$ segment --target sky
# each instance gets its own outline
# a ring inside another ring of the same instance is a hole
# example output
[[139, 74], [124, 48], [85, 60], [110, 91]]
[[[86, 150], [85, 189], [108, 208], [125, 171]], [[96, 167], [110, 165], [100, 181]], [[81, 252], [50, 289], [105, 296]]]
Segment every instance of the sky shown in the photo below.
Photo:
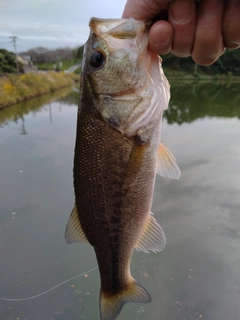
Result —
[[11, 35], [17, 36], [17, 52], [22, 52], [40, 46], [48, 48], [70, 47], [74, 48], [84, 44], [88, 38], [89, 30], [88, 24], [91, 17], [108, 18], [120, 18], [126, 2], [126, 0], [20, 0], [0, 0], [0, 48], [4, 48], [10, 51], [14, 51]]

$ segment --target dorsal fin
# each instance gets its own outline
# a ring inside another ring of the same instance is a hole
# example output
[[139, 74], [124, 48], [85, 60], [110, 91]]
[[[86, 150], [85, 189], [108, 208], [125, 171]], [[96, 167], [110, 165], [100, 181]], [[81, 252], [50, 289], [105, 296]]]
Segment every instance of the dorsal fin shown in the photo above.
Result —
[[143, 232], [136, 246], [135, 247], [138, 251], [140, 250], [149, 253], [150, 250], [154, 252], [160, 251], [164, 249], [166, 245], [166, 238], [164, 232], [161, 227], [157, 222], [152, 213], [150, 213], [146, 221]]
[[181, 172], [178, 166], [175, 158], [167, 148], [161, 143], [158, 150], [157, 167], [157, 174], [158, 174], [163, 177], [175, 179], [179, 179]]
[[69, 219], [66, 227], [65, 234], [65, 241], [70, 244], [72, 243], [79, 242], [88, 242], [88, 241], [82, 229], [78, 215], [77, 209], [75, 204]]

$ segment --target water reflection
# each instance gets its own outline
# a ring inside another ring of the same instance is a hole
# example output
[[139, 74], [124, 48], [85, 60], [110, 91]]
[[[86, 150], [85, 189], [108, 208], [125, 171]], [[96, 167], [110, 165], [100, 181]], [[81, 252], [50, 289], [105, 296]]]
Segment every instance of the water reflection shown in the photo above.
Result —
[[[218, 84], [172, 84], [171, 106], [165, 115], [163, 126], [163, 140], [176, 157], [183, 174], [179, 181], [157, 178], [152, 210], [166, 233], [167, 247], [162, 253], [154, 254], [134, 253], [132, 264], [133, 275], [152, 294], [152, 303], [147, 305], [126, 304], [118, 320], [131, 319], [139, 320], [154, 319], [189, 320], [202, 319], [215, 320], [238, 319], [240, 310], [240, 196], [240, 147], [239, 86]], [[12, 298], [22, 298], [38, 294], [73, 276], [90, 269], [96, 265], [95, 254], [88, 244], [66, 245], [64, 239], [64, 230], [74, 201], [72, 182], [72, 163], [74, 144], [78, 94], [65, 89], [53, 95], [41, 97], [0, 111], [0, 271], [1, 296]], [[22, 302], [14, 302], [0, 301], [0, 319], [61, 320], [98, 319], [99, 274], [97, 269], [39, 298]]]
[[240, 96], [239, 92], [240, 88], [240, 83], [231, 84], [211, 83], [198, 82], [197, 84], [188, 84], [184, 83], [173, 83], [171, 87], [172, 93], [172, 97], [170, 103], [170, 108], [163, 114], [169, 124], [176, 123], [181, 124], [185, 122], [191, 122], [199, 118], [203, 118], [207, 116], [212, 117], [236, 117], [240, 118]]
[[41, 111], [43, 107], [49, 106], [49, 120], [51, 124], [52, 122], [51, 105], [51, 101], [59, 100], [59, 111], [61, 111], [61, 103], [69, 105], [76, 105], [78, 100], [78, 94], [75, 90], [74, 92], [71, 87], [67, 87], [63, 89], [50, 94], [43, 95], [39, 97], [31, 99], [21, 103], [5, 108], [0, 110], [0, 128], [6, 125], [10, 122], [14, 122], [16, 123], [21, 122], [20, 131], [22, 134], [26, 134], [25, 123], [25, 116], [31, 114], [35, 117]]
[[25, 126], [25, 120], [23, 115], [21, 118], [20, 117], [22, 124], [21, 122], [20, 134], [22, 135], [26, 135], [27, 133]]
[[[207, 117], [236, 117], [240, 118], [240, 106], [239, 83], [209, 83], [201, 82], [195, 83], [173, 82], [171, 85], [171, 94], [170, 107], [164, 112], [164, 117], [170, 125], [171, 124], [176, 123], [181, 124], [185, 122], [191, 122], [197, 119]], [[52, 122], [51, 100], [59, 99], [59, 111], [61, 111], [61, 104], [74, 105], [78, 105], [78, 90], [67, 87], [52, 94], [40, 96], [40, 97], [23, 102], [8, 108], [2, 109], [0, 115], [0, 127], [7, 124], [9, 120], [16, 122], [20, 119], [22, 120], [22, 132], [25, 132], [24, 119], [24, 115], [28, 114], [32, 112], [36, 115], [43, 105], [48, 104], [49, 110], [49, 120], [51, 124]]]

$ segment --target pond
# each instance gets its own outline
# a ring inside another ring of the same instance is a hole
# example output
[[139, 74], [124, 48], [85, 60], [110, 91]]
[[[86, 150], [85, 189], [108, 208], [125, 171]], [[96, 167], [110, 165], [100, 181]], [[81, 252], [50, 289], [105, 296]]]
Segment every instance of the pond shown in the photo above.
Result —
[[[165, 250], [156, 254], [134, 253], [131, 267], [133, 276], [148, 290], [152, 297], [151, 304], [126, 304], [118, 319], [149, 320], [195, 320], [199, 319], [216, 320], [238, 320], [240, 312], [240, 103], [239, 84], [203, 83], [173, 83], [170, 105], [164, 116], [162, 136], [163, 142], [174, 154], [183, 174], [179, 181], [157, 177], [152, 210], [165, 232], [168, 243]], [[100, 284], [98, 270], [90, 270], [97, 266], [94, 252], [91, 246], [86, 244], [66, 244], [64, 238], [65, 227], [74, 203], [72, 180], [72, 168], [77, 110], [78, 93], [66, 89], [0, 111], [0, 287], [0, 320], [60, 320], [99, 319], [98, 301]], [[55, 286], [79, 274], [83, 274], [51, 290]], [[9, 301], [1, 298], [14, 299]]]

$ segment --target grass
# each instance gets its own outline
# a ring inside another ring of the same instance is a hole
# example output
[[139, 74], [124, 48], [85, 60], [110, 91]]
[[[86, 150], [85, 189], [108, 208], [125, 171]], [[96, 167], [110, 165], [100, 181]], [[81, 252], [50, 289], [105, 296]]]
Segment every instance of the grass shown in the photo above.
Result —
[[2, 108], [19, 102], [24, 101], [43, 94], [49, 93], [61, 88], [72, 85], [79, 80], [79, 76], [75, 74], [66, 74], [63, 72], [55, 72], [51, 72], [43, 73], [33, 73], [18, 75], [10, 75], [0, 77], [0, 108]]
[[[55, 70], [58, 64], [58, 62], [37, 62], [33, 63], [38, 67], [39, 70]], [[61, 61], [62, 65], [61, 68], [58, 69], [62, 70], [67, 70], [72, 66], [82, 61], [78, 59], [73, 59], [71, 60], [63, 60]]]

